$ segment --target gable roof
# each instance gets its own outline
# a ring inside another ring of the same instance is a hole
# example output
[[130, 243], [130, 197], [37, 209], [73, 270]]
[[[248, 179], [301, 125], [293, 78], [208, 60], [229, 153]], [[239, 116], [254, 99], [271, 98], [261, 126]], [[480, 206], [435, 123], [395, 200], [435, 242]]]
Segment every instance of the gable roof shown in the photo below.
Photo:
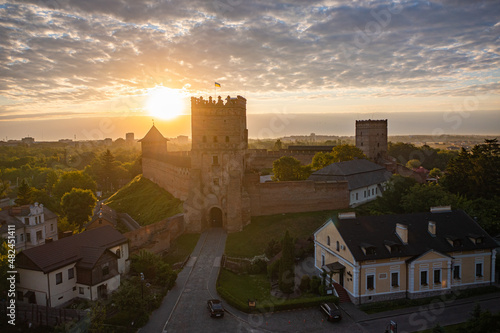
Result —
[[144, 138], [143, 138], [137, 141], [142, 142], [158, 142], [168, 141], [160, 132], [157, 128], [153, 125]]
[[315, 181], [332, 181], [347, 180], [349, 185], [349, 190], [351, 190], [377, 184], [383, 183], [389, 180], [392, 174], [382, 166], [365, 159], [356, 159], [350, 161], [340, 162], [331, 164], [313, 173], [308, 179]]
[[[474, 220], [461, 210], [433, 213], [429, 212], [408, 214], [373, 216], [359, 216], [354, 219], [337, 219], [334, 223], [356, 261], [380, 259], [395, 257], [414, 257], [419, 256], [431, 250], [445, 254], [457, 251], [468, 251], [480, 249], [491, 249], [497, 246], [495, 242]], [[408, 231], [408, 244], [403, 244], [395, 231], [397, 223], [405, 225]], [[428, 225], [431, 221], [436, 223], [436, 236], [431, 235], [428, 230]], [[478, 235], [483, 237], [483, 242], [479, 245], [470, 240], [471, 235]], [[461, 245], [454, 247], [449, 241], [450, 237], [462, 240]], [[369, 245], [376, 250], [365, 253], [362, 244]], [[396, 245], [396, 251], [391, 253], [386, 246]]]
[[99, 258], [107, 249], [128, 242], [127, 238], [110, 226], [104, 226], [99, 228], [93, 229], [43, 245], [25, 250], [18, 254], [16, 260], [17, 267], [21, 268], [34, 269], [47, 273], [73, 263], [80, 262], [87, 267], [93, 263], [95, 264]]

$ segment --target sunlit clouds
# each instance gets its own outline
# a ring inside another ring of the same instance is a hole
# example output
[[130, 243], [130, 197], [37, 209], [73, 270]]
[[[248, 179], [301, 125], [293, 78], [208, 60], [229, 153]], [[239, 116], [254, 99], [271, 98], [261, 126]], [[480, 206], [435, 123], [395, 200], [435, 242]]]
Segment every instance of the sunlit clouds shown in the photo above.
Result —
[[[275, 1], [245, 0], [226, 1], [182, 0], [119, 1], [111, 0], [4, 1], [0, 6], [0, 120], [64, 118], [71, 117], [147, 115], [165, 118], [188, 112], [190, 107], [180, 104], [189, 95], [213, 95], [214, 80], [222, 84], [218, 94], [242, 94], [249, 98], [249, 113], [266, 113], [272, 105], [288, 103], [293, 112], [330, 112], [429, 111], [452, 110], [468, 97], [477, 98], [477, 110], [498, 110], [500, 85], [500, 3], [496, 1], [377, 1], [279, 0]], [[182, 98], [174, 96], [154, 97], [160, 89], [169, 93], [182, 92]]]

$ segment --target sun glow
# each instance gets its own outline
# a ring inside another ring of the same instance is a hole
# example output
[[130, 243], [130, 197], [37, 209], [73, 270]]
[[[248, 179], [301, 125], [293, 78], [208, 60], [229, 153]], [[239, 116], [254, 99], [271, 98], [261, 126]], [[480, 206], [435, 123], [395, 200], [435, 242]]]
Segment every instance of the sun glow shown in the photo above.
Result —
[[181, 90], [171, 89], [163, 86], [159, 86], [154, 88], [149, 91], [147, 100], [146, 104], [146, 108], [151, 116], [162, 119], [166, 120], [175, 118], [180, 115], [182, 115], [185, 107], [185, 98]]

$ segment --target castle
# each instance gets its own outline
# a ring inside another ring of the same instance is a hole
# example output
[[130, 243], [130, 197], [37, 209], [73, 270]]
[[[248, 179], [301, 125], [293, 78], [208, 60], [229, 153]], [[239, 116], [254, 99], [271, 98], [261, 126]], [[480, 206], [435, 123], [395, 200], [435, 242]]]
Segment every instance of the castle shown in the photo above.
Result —
[[[348, 183], [344, 181], [334, 181], [322, 182], [314, 181], [260, 182], [260, 176], [255, 170], [272, 167], [272, 162], [283, 156], [293, 156], [306, 164], [310, 163], [317, 150], [301, 149], [272, 151], [248, 149], [248, 130], [246, 124], [246, 99], [240, 95], [235, 98], [227, 97], [224, 102], [219, 95], [218, 100], [191, 97], [192, 149], [188, 152], [169, 152], [167, 148], [168, 140], [153, 126], [141, 141], [143, 175], [156, 183], [184, 202], [184, 223], [187, 232], [200, 232], [210, 227], [222, 227], [229, 232], [237, 232], [250, 222], [251, 216], [298, 212], [340, 209], [349, 207], [349, 196]], [[383, 128], [379, 128], [380, 121], [375, 121], [377, 130], [370, 131], [370, 121], [363, 123], [363, 136], [369, 139], [361, 141], [361, 146], [367, 148], [376, 145], [369, 153], [376, 156], [387, 150], [387, 122], [385, 119], [385, 143], [372, 139], [384, 134]]]

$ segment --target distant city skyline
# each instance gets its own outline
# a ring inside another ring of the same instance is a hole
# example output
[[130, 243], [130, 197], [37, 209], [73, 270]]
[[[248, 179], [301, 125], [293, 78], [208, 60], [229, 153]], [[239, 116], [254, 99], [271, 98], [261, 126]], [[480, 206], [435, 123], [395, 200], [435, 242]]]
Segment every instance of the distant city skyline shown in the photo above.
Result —
[[[435, 136], [437, 142], [441, 134], [458, 135], [484, 135], [500, 138], [500, 117], [496, 117], [496, 111], [477, 111], [458, 113], [453, 112], [445, 113], [441, 112], [378, 113], [365, 114], [359, 113], [317, 114], [290, 114], [286, 113], [264, 114], [247, 114], [247, 125], [250, 139], [273, 139], [293, 135], [309, 135], [313, 132], [317, 135], [344, 136], [355, 136], [355, 120], [378, 119], [388, 119], [388, 136], [405, 135], [430, 135]], [[153, 124], [153, 118], [142, 116], [135, 117], [85, 118], [76, 121], [72, 119], [0, 122], [0, 141], [13, 140], [19, 140], [24, 137], [31, 136], [37, 141], [55, 141], [67, 139], [80, 141], [125, 138], [126, 133], [133, 132], [136, 140], [143, 138]], [[191, 136], [191, 129], [190, 116], [185, 115], [172, 120], [165, 120], [155, 119], [154, 124], [166, 138], [174, 138], [180, 135]]]
[[[4, 0], [0, 5], [0, 73], [0, 140], [21, 138], [29, 135], [47, 140], [82, 138], [102, 130], [102, 117], [109, 119], [122, 134], [109, 130], [110, 138], [124, 137], [126, 130], [145, 134], [147, 118], [170, 119], [165, 128], [170, 132], [189, 134], [184, 117], [190, 114], [189, 96], [243, 95], [248, 100], [249, 130], [256, 137], [265, 132], [270, 120], [256, 121], [274, 115], [309, 114], [320, 123], [311, 125], [307, 116], [277, 132], [299, 134], [314, 132], [325, 133], [337, 114], [340, 119], [389, 118], [390, 133], [432, 134], [435, 129], [443, 129], [444, 133], [493, 134], [500, 132], [500, 52], [498, 46], [500, 31], [500, 1], [392, 1], [280, 0], [264, 2], [255, 0], [217, 1], [185, 0], [155, 1], [144, 3], [133, 1], [74, 0], [44, 1], [27, 0], [22, 2]], [[332, 129], [353, 132], [354, 124]], [[426, 118], [433, 119], [431, 124], [412, 125]], [[273, 129], [272, 136], [282, 136]], [[394, 113], [399, 115], [391, 122]]]

